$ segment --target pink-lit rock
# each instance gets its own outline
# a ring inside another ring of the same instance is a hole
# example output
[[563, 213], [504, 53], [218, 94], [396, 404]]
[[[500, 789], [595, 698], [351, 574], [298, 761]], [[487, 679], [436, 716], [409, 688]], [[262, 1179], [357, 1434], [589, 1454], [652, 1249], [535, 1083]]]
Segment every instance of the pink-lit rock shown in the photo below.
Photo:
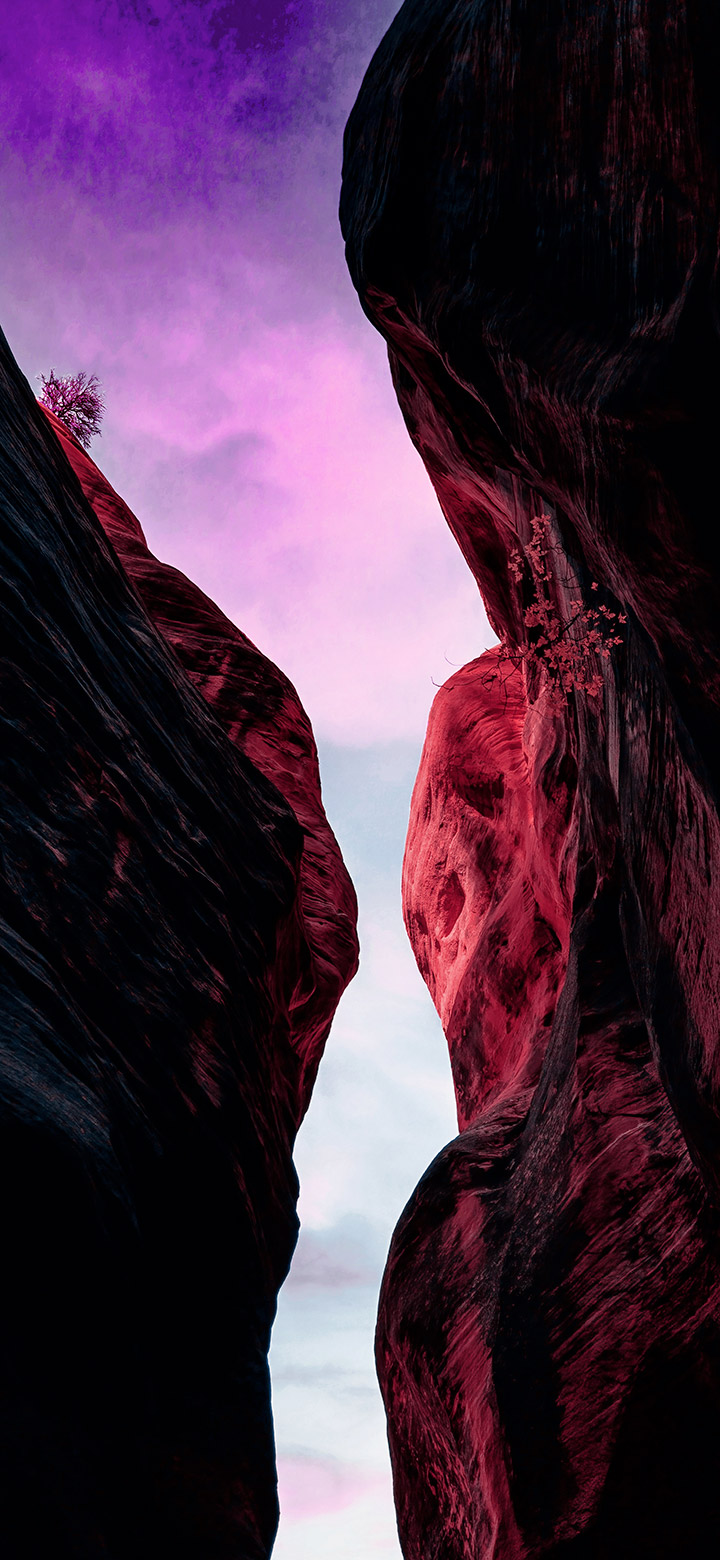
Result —
[[[630, 11], [616, 0], [492, 7], [483, 0], [407, 0], [371, 63], [346, 133], [342, 217], [350, 269], [367, 313], [387, 340], [395, 388], [408, 427], [508, 655], [524, 662], [504, 691], [486, 678], [493, 656], [467, 666], [437, 695], [413, 803], [404, 873], [407, 927], [448, 1035], [462, 1130], [422, 1179], [393, 1237], [380, 1304], [376, 1355], [387, 1411], [401, 1542], [407, 1560], [697, 1560], [720, 1547], [720, 640], [720, 541], [713, 508], [720, 373], [717, 326], [717, 273], [720, 32], [711, 0], [643, 0]], [[533, 637], [532, 522], [548, 513], [556, 621], [565, 626], [596, 602], [623, 625], [623, 642], [596, 656], [600, 690], [551, 688]]]
[[522, 741], [528, 714], [523, 678], [498, 666], [498, 651], [490, 651], [451, 677], [436, 696], [412, 801], [403, 875], [403, 900], [407, 929], [421, 973], [428, 984], [448, 1039], [461, 1129], [469, 1125], [483, 1108], [507, 1091], [536, 1084], [566, 969], [574, 862], [567, 882], [565, 851], [574, 793], [574, 769], [553, 770], [553, 830], [537, 831], [530, 787], [540, 758], [535, 741], [538, 722], [528, 722], [527, 749]]
[[306, 1108], [332, 1018], [343, 990], [357, 969], [357, 905], [354, 891], [322, 804], [317, 752], [310, 722], [292, 684], [190, 579], [178, 570], [157, 560], [149, 550], [140, 524], [88, 454], [59, 419], [46, 412], [85, 493], [154, 624], [172, 648], [186, 673], [216, 714], [230, 738], [277, 787], [302, 826], [304, 843], [300, 871], [300, 903], [310, 958], [298, 974], [291, 998], [292, 1039], [301, 1060], [301, 1110]]

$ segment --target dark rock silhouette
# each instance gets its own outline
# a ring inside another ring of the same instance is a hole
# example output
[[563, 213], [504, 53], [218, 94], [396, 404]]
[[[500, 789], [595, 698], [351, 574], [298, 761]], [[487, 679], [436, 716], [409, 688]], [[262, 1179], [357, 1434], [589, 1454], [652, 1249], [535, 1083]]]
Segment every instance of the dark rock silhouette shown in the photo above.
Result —
[[[609, 1560], [700, 1560], [720, 1544], [720, 1315], [718, 1213], [720, 1162], [720, 555], [712, 504], [720, 375], [717, 299], [720, 28], [710, 0], [493, 5], [483, 0], [407, 0], [372, 62], [347, 129], [341, 214], [351, 272], [368, 316], [386, 337], [399, 404], [500, 638], [512, 653], [532, 652], [519, 672], [490, 653], [452, 678], [436, 698], [412, 809], [404, 876], [407, 928], [448, 1033], [462, 1133], [432, 1164], [402, 1218], [392, 1244], [380, 1305], [376, 1354], [387, 1410], [401, 1541], [408, 1560]], [[596, 660], [604, 689], [553, 695], [534, 640], [528, 554], [534, 517], [549, 514], [557, 621], [568, 622], [578, 599], [627, 616], [622, 645]]]
[[2, 501], [2, 780], [0, 902], [2, 978], [1, 1112], [3, 1281], [0, 1296], [0, 1548], [8, 1560], [138, 1560], [267, 1558], [278, 1520], [267, 1352], [278, 1287], [287, 1271], [297, 1232], [292, 1146], [337, 997], [355, 967], [354, 896], [322, 810], [310, 727], [291, 687], [183, 578], [149, 560], [140, 527], [80, 449], [63, 440], [95, 506], [93, 512], [57, 436], [0, 339], [0, 462]]

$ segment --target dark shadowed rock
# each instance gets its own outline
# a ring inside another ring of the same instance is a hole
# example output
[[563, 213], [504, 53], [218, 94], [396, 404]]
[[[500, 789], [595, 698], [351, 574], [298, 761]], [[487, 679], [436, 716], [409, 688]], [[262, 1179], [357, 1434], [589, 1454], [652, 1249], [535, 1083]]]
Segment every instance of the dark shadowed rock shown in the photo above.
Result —
[[[373, 60], [347, 130], [342, 215], [350, 268], [366, 311], [387, 339], [399, 403], [499, 635], [519, 666], [502, 689], [495, 652], [453, 677], [436, 698], [413, 805], [404, 873], [407, 928], [449, 1037], [462, 1132], [426, 1173], [394, 1236], [381, 1299], [377, 1359], [387, 1407], [401, 1537], [408, 1560], [596, 1560], [707, 1556], [720, 1544], [720, 1328], [718, 1212], [720, 1189], [720, 709], [720, 553], [712, 506], [720, 376], [717, 319], [719, 121], [717, 11], [709, 2], [518, 4], [408, 0]], [[550, 589], [559, 626], [593, 604], [627, 617], [622, 645], [592, 659], [603, 689], [552, 689], [534, 628], [533, 518], [550, 515]]]
[[[167, 570], [164, 617], [182, 617], [199, 643], [196, 688], [159, 613], [157, 627], [117, 557], [143, 534], [93, 466], [99, 523], [59, 442], [3, 343], [0, 361], [0, 462], [2, 581], [0, 896], [2, 979], [0, 1077], [3, 1284], [0, 1299], [0, 1548], [8, 1560], [51, 1555], [57, 1560], [266, 1559], [278, 1517], [267, 1352], [277, 1290], [287, 1271], [297, 1231], [292, 1145], [336, 999], [355, 964], [352, 891], [322, 811], [310, 728], [289, 685], [253, 651], [244, 674], [229, 624], [222, 698], [203, 698], [210, 659], [199, 618], [203, 609], [217, 655], [222, 634], [209, 603]], [[275, 762], [252, 763], [253, 718]]]

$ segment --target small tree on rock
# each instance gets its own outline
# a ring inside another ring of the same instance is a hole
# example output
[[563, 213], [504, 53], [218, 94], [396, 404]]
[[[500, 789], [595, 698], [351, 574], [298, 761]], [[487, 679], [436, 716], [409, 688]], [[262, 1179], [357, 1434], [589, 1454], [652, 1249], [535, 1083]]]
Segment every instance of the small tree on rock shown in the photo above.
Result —
[[[573, 603], [569, 617], [561, 617], [556, 604], [552, 554], [564, 555], [552, 541], [551, 517], [545, 513], [533, 517], [531, 524], [531, 540], [522, 551], [516, 548], [510, 554], [509, 571], [519, 584], [526, 583], [530, 597], [522, 615], [529, 637], [524, 645], [500, 644], [497, 665], [509, 664], [511, 671], [536, 664], [544, 669], [549, 686], [551, 707], [560, 710], [573, 688], [597, 698], [604, 686], [600, 660], [609, 658], [614, 647], [623, 644], [621, 625], [628, 623], [626, 614], [611, 609], [605, 604], [586, 606], [567, 572], [564, 582], [567, 594]], [[598, 582], [592, 581], [589, 587], [593, 593], [599, 590]], [[500, 673], [492, 672], [489, 677], [495, 681]]]
[[73, 376], [56, 376], [51, 369], [49, 377], [41, 376], [42, 389], [39, 397], [40, 403], [53, 412], [85, 448], [89, 448], [92, 437], [99, 434], [105, 407], [97, 376], [80, 372]]

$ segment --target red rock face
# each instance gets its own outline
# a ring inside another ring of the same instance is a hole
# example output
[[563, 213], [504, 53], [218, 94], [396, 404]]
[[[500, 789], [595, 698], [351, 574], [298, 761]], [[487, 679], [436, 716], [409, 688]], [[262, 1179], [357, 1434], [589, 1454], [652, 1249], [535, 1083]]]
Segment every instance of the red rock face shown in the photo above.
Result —
[[[570, 882], [565, 862], [574, 788], [574, 769], [536, 776], [543, 757], [532, 741], [538, 726], [532, 727], [527, 748], [522, 744], [528, 711], [522, 679], [498, 668], [498, 652], [491, 651], [450, 678], [435, 699], [412, 803], [403, 875], [403, 898], [407, 930], [421, 971], [429, 987], [449, 1043], [461, 1129], [469, 1125], [489, 1102], [537, 1081], [567, 964], [574, 855], [570, 850]], [[532, 804], [533, 793], [554, 798], [551, 830], [539, 831]], [[554, 849], [543, 848], [550, 836]]]
[[293, 1043], [302, 1062], [300, 1110], [306, 1109], [332, 1018], [342, 993], [357, 968], [356, 897], [322, 804], [317, 752], [310, 722], [289, 679], [180, 571], [158, 561], [149, 550], [139, 522], [72, 434], [54, 414], [43, 408], [88, 499], [128, 576], [136, 588], [151, 619], [236, 746], [271, 780], [290, 806], [302, 827], [304, 844], [300, 868], [300, 902], [309, 956], [298, 972], [290, 1002]]
[[[435, 701], [413, 803], [404, 872], [407, 928], [449, 1038], [461, 1132], [428, 1170], [403, 1216], [390, 1251], [378, 1318], [377, 1359], [387, 1410], [401, 1541], [408, 1560], [701, 1559], [720, 1545], [720, 1239], [720, 826], [720, 548], [709, 513], [720, 368], [717, 343], [718, 101], [710, 86], [720, 59], [715, 8], [672, 0], [625, 9], [614, 1], [512, 7], [408, 0], [373, 60], [347, 130], [342, 217], [351, 271], [367, 313], [387, 338], [399, 403], [499, 635], [518, 666], [503, 689], [492, 674], [511, 669], [492, 652], [453, 677]], [[556, 621], [577, 645], [579, 614], [599, 606], [626, 618], [621, 643], [592, 658], [602, 689], [552, 687], [534, 623], [533, 518], [549, 514], [550, 593]]]
[[0, 337], [0, 729], [0, 1163], [4, 1191], [0, 1206], [0, 1550], [4, 1560], [160, 1560], [268, 1560], [279, 1518], [267, 1355], [278, 1289], [287, 1272], [297, 1232], [293, 1142], [337, 996], [355, 966], [354, 897], [322, 810], [310, 727], [289, 684], [187, 581], [149, 558], [138, 523], [78, 449], [63, 441], [97, 508], [93, 511], [60, 443]]

